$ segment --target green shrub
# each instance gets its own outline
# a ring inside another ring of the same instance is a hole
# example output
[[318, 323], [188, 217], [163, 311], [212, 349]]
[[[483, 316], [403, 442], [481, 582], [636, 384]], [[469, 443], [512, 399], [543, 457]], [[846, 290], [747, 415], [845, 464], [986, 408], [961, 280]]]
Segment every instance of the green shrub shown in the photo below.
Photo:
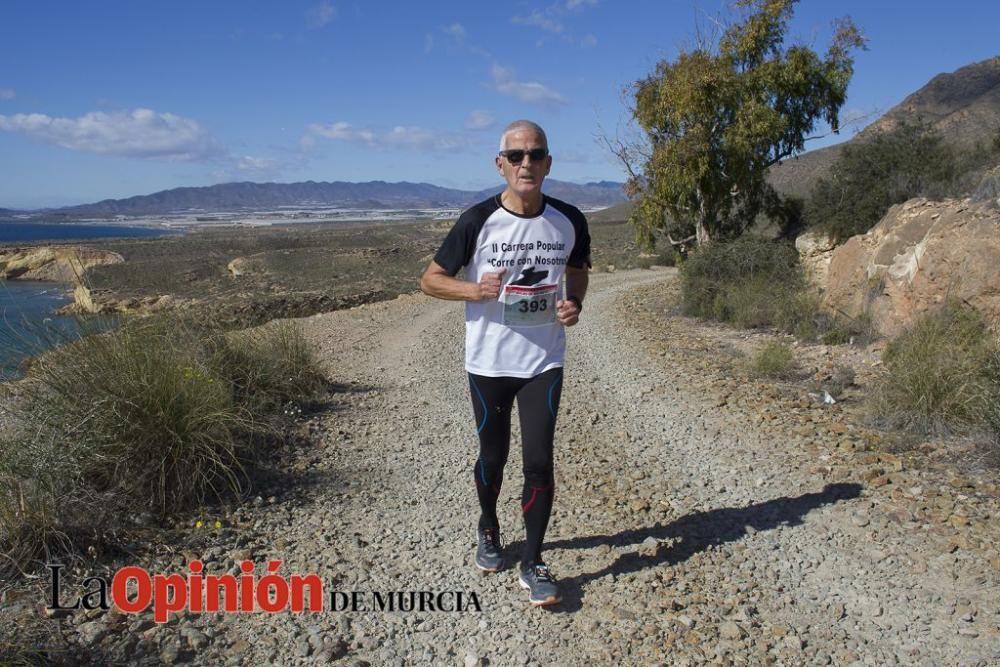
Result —
[[928, 126], [919, 124], [904, 124], [891, 131], [878, 133], [858, 143], [846, 145], [826, 176], [817, 182], [810, 194], [806, 215], [808, 225], [817, 227], [839, 244], [854, 235], [865, 233], [876, 224], [890, 207], [917, 196], [942, 198], [953, 192], [958, 169], [956, 152], [944, 142], [940, 133]]
[[692, 253], [681, 266], [682, 307], [686, 314], [722, 321], [746, 328], [773, 327], [807, 341], [822, 340], [826, 344], [867, 343], [877, 335], [870, 317], [848, 318], [823, 311], [818, 296], [808, 288], [795, 248], [788, 242], [745, 236], [731, 242], [713, 243]]
[[839, 244], [854, 235], [866, 233], [879, 221], [890, 207], [914, 197], [937, 199], [965, 196], [975, 186], [984, 169], [996, 164], [1000, 154], [1000, 144], [995, 140], [985, 145], [962, 149], [948, 145], [941, 134], [930, 126], [921, 124], [903, 124], [891, 131], [878, 133], [867, 139], [846, 145], [826, 176], [817, 181], [811, 192], [805, 214], [806, 224], [819, 228]]
[[94, 538], [139, 511], [163, 515], [224, 494], [241, 492], [249, 481], [245, 469], [259, 454], [257, 433], [273, 430], [285, 403], [306, 401], [324, 386], [322, 378], [299, 330], [290, 324], [277, 324], [252, 332], [225, 334], [168, 317], [126, 320], [116, 331], [90, 336], [39, 357], [19, 386], [20, 397], [13, 403], [14, 437], [0, 442], [0, 545], [16, 565], [47, 551], [54, 542], [76, 541], [83, 532]]
[[681, 267], [682, 306], [686, 314], [729, 322], [742, 322], [749, 326], [763, 326], [772, 323], [770, 302], [791, 292], [797, 293], [805, 284], [796, 249], [787, 243], [745, 236], [733, 241], [712, 243], [692, 253]]
[[778, 341], [770, 341], [751, 357], [748, 367], [748, 371], [753, 377], [780, 378], [790, 376], [794, 369], [795, 359], [793, 350], [785, 343]]
[[883, 354], [885, 373], [873, 391], [872, 406], [875, 415], [882, 423], [923, 433], [992, 431], [1000, 434], [1000, 349], [978, 311], [959, 303], [950, 302], [940, 309], [922, 316], [911, 328], [889, 344]]

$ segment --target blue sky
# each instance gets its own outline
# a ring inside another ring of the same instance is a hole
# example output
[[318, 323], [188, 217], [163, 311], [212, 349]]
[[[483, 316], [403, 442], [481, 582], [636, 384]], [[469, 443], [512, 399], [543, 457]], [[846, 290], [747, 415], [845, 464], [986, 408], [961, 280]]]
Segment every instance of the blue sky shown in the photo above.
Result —
[[[5, 0], [0, 6], [0, 207], [29, 208], [72, 204], [227, 181], [409, 180], [472, 189], [501, 183], [492, 163], [501, 126], [516, 118], [531, 117], [547, 128], [554, 160], [552, 177], [570, 181], [625, 180], [622, 171], [595, 138], [629, 131], [628, 101], [622, 90], [693, 41], [697, 24], [708, 29], [728, 5], [700, 0], [562, 0], [502, 3], [323, 0], [273, 2], [219, 0], [195, 2]], [[1000, 3], [966, 0], [854, 1], [803, 0], [797, 7], [789, 38], [825, 51], [833, 19], [849, 14], [870, 39], [870, 50], [857, 55], [856, 72], [842, 116], [882, 113], [938, 74], [999, 54]]]

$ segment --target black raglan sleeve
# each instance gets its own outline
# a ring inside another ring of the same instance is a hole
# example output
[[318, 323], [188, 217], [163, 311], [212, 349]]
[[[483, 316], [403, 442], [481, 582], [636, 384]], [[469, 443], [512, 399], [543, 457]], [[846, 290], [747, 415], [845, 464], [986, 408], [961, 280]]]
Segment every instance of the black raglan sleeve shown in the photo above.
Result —
[[575, 268], [592, 268], [591, 255], [591, 240], [587, 221], [583, 213], [577, 208], [560, 200], [549, 198], [550, 203], [566, 216], [574, 227], [575, 237], [575, 242], [566, 263]]
[[446, 270], [450, 276], [455, 276], [461, 269], [469, 263], [475, 251], [478, 237], [486, 221], [496, 208], [489, 200], [465, 211], [449, 232], [434, 257], [434, 261]]
[[576, 234], [576, 241], [568, 259], [567, 264], [575, 268], [592, 268], [591, 255], [591, 240], [588, 225], [585, 217], [582, 212], [577, 210], [579, 220], [577, 221], [572, 219]]

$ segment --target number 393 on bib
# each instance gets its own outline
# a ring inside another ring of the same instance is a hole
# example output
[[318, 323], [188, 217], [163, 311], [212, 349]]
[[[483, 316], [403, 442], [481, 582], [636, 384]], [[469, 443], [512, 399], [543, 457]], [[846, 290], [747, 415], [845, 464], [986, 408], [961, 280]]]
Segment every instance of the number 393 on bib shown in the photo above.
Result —
[[559, 289], [557, 284], [527, 286], [507, 285], [504, 289], [501, 300], [503, 304], [503, 323], [508, 326], [515, 327], [528, 327], [548, 325], [554, 323], [556, 318], [556, 303]]

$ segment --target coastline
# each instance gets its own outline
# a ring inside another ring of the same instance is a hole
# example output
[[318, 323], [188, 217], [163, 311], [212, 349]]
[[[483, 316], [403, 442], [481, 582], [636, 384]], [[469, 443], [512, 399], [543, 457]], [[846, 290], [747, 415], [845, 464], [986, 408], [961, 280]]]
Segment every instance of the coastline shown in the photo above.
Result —
[[64, 283], [35, 280], [0, 280], [0, 348], [0, 383], [21, 377], [20, 367], [25, 360], [51, 349], [52, 343], [71, 335], [77, 330], [76, 319], [56, 313], [58, 309], [73, 302], [72, 290]]

